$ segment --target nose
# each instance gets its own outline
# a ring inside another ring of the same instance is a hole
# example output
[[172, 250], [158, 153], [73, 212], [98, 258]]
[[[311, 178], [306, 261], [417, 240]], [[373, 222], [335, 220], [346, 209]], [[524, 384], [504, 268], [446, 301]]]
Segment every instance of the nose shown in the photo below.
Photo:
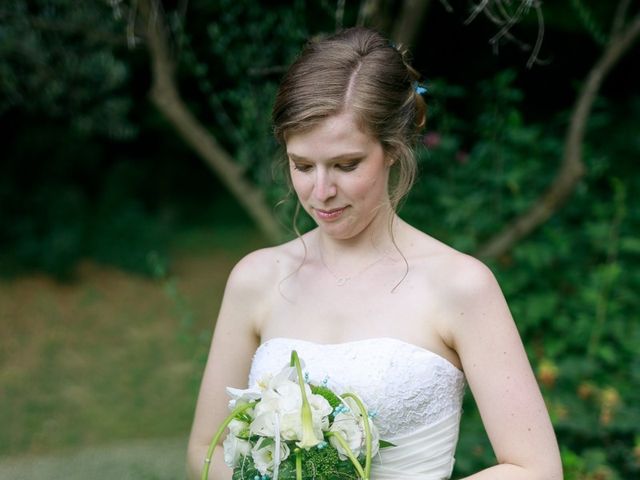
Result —
[[337, 189], [334, 181], [330, 172], [324, 169], [317, 168], [316, 172], [314, 188], [314, 197], [320, 202], [325, 202], [336, 195]]

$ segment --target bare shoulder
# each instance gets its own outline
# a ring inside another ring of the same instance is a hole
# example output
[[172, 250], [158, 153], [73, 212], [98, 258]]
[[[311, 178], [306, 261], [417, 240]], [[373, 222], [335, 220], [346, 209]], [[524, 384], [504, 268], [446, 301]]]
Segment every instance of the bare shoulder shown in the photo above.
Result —
[[[486, 321], [489, 317], [488, 312], [501, 311], [501, 318], [510, 318], [502, 292], [494, 275], [490, 268], [477, 258], [459, 251], [419, 231], [414, 231], [412, 235], [410, 264], [422, 289], [428, 294], [428, 300], [437, 306], [439, 331], [448, 345], [453, 346], [456, 332], [464, 331], [470, 321], [477, 323]], [[495, 319], [495, 315], [490, 316]]]
[[519, 344], [520, 340], [508, 306], [498, 282], [490, 268], [478, 259], [447, 246], [441, 246], [423, 264], [430, 280], [429, 285], [433, 290], [433, 297], [437, 302], [439, 315], [438, 326], [445, 343], [457, 353], [463, 364], [475, 356], [474, 352], [477, 347], [485, 348], [501, 337], [505, 343]]
[[453, 301], [457, 304], [469, 305], [479, 301], [487, 301], [487, 295], [502, 295], [500, 288], [494, 275], [490, 268], [477, 258], [450, 248], [448, 252], [444, 252], [433, 260], [442, 276], [439, 282], [442, 289], [441, 293], [447, 299]]
[[216, 326], [216, 338], [228, 338], [231, 343], [238, 342], [238, 332], [243, 330], [253, 337], [261, 332], [261, 326], [269, 315], [281, 281], [286, 276], [287, 272], [291, 272], [296, 258], [303, 249], [296, 245], [296, 240], [278, 246], [259, 249], [248, 254], [237, 263], [232, 270], [227, 281], [222, 303]]
[[[436, 284], [446, 320], [452, 328], [459, 327], [465, 328], [469, 322], [484, 322], [490, 319], [496, 319], [496, 315], [488, 315], [488, 311], [495, 314], [497, 308], [504, 313], [499, 317], [503, 318], [508, 311], [502, 291], [491, 269], [480, 260], [467, 254], [452, 249], [448, 253], [444, 253], [433, 261], [438, 272], [438, 280]], [[506, 315], [509, 319], [511, 315]]]
[[411, 256], [414, 260], [413, 264], [416, 268], [419, 275], [423, 275], [428, 279], [430, 284], [445, 299], [451, 299], [456, 302], [473, 300], [483, 296], [492, 291], [501, 291], [491, 270], [480, 260], [472, 256], [459, 251], [413, 228], [411, 234]]
[[295, 269], [297, 264], [302, 260], [304, 253], [304, 248], [299, 239], [291, 241], [277, 246], [258, 249], [246, 255], [235, 265], [228, 279], [227, 290], [241, 290], [246, 293], [258, 294], [262, 295], [268, 292], [289, 273]]

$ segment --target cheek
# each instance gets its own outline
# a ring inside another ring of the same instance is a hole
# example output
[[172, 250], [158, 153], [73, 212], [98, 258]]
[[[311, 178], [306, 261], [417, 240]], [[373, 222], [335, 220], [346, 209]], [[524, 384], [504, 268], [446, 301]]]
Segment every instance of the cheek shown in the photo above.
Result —
[[311, 188], [311, 184], [307, 177], [300, 175], [299, 172], [291, 171], [291, 183], [296, 194], [299, 198], [303, 199], [308, 197]]
[[386, 192], [387, 186], [388, 176], [380, 173], [381, 172], [376, 172], [369, 175], [363, 176], [357, 186], [357, 195], [364, 198], [367, 197], [376, 197]]

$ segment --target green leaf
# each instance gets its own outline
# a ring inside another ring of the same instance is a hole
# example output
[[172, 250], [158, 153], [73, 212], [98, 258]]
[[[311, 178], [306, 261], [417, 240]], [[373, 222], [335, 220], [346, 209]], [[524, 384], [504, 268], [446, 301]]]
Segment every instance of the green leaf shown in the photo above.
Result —
[[396, 445], [390, 442], [384, 440], [380, 440], [379, 443], [379, 448], [395, 447]]

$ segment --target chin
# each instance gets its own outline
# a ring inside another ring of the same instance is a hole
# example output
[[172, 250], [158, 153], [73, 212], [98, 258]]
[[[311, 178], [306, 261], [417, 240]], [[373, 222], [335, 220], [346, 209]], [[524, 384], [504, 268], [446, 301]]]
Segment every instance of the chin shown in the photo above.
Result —
[[325, 230], [322, 230], [323, 234], [336, 240], [347, 240], [353, 237], [355, 235], [349, 234], [351, 233], [337, 232], [333, 232]]
[[347, 240], [355, 237], [359, 235], [362, 231], [362, 229], [358, 229], [351, 225], [328, 225], [318, 224], [320, 231], [325, 235], [334, 239], [339, 240]]

